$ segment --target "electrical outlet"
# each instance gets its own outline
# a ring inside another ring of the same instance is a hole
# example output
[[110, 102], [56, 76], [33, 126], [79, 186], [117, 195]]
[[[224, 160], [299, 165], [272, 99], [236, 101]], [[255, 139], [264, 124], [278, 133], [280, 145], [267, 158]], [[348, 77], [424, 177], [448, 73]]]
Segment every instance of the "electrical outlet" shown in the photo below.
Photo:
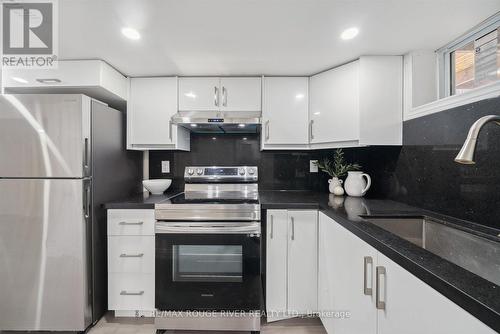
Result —
[[170, 173], [170, 161], [162, 161], [161, 163], [161, 167], [162, 173]]
[[318, 165], [317, 167], [318, 160], [310, 160], [310, 173], [318, 173]]

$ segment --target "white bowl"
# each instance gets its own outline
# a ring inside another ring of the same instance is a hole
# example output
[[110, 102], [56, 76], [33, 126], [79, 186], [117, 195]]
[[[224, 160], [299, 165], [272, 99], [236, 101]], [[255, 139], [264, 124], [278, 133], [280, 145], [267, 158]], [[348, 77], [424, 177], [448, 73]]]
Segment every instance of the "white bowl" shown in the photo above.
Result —
[[172, 182], [172, 179], [151, 179], [149, 180], [143, 180], [142, 183], [143, 185], [151, 194], [156, 195], [160, 195], [162, 194], [168, 189]]

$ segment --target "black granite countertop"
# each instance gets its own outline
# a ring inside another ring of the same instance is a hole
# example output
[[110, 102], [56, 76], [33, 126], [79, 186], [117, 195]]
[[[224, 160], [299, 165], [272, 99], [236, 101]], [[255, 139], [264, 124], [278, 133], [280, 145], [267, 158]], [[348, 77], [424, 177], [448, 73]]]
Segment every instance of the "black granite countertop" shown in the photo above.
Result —
[[338, 197], [323, 193], [299, 191], [261, 191], [260, 195], [261, 209], [318, 209], [398, 264], [492, 328], [500, 333], [500, 287], [495, 284], [472, 273], [450, 262], [375, 225], [366, 222], [360, 215], [398, 216], [425, 216], [454, 224], [472, 232], [478, 232], [495, 239], [500, 231], [479, 225], [445, 216], [389, 200], [380, 200], [350, 197]]
[[174, 190], [170, 190], [161, 195], [152, 195], [147, 192], [137, 194], [137, 195], [120, 200], [118, 200], [104, 204], [105, 209], [155, 209], [155, 204], [160, 203], [167, 201], [171, 198], [183, 192], [182, 191]]
[[[473, 232], [479, 232], [495, 238], [500, 231], [472, 223], [448, 217], [393, 201], [350, 197], [336, 197], [330, 194], [305, 191], [260, 191], [259, 196], [262, 209], [317, 209], [328, 216], [417, 277], [495, 330], [500, 332], [500, 287], [450, 262], [375, 225], [366, 222], [360, 215], [401, 216], [425, 216], [451, 223]], [[165, 202], [182, 191], [170, 191], [162, 195], [154, 195], [140, 194], [134, 197], [123, 200], [105, 204], [105, 209], [154, 209], [155, 204]]]

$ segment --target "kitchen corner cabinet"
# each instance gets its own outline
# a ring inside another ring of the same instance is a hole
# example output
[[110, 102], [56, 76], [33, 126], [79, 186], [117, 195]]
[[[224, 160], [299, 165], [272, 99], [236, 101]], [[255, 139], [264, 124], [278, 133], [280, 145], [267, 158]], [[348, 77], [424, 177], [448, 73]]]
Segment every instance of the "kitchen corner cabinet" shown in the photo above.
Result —
[[177, 77], [153, 77], [151, 78], [134, 78], [130, 79], [130, 95], [128, 103], [127, 118], [127, 146], [129, 149], [142, 150], [153, 150], [158, 149], [165, 150], [172, 149], [189, 151], [190, 147], [190, 138], [189, 131], [183, 128], [172, 124], [171, 117], [177, 113]]
[[274, 321], [310, 313], [317, 312], [317, 264], [318, 212], [314, 210], [268, 210], [266, 218], [266, 311], [268, 321]]
[[143, 209], [139, 210], [127, 209], [122, 210], [114, 209], [107, 212], [108, 270], [108, 309], [115, 312], [115, 316], [153, 316], [155, 309], [155, 226], [154, 209]]
[[183, 77], [179, 79], [179, 103], [178, 107], [179, 111], [222, 111], [261, 112], [261, 77]]
[[370, 145], [402, 145], [402, 123], [403, 105], [402, 101], [403, 87], [403, 65], [401, 56], [363, 56], [358, 60], [318, 74], [310, 77], [310, 105], [309, 109], [310, 129], [310, 148], [319, 148], [352, 147]]
[[[451, 333], [462, 334], [491, 334], [496, 332], [470, 314], [356, 236], [332, 219], [321, 213], [319, 217], [319, 310], [322, 321], [328, 333], [340, 334], [344, 333], [385, 334], [419, 334], [423, 333], [436, 334], [447, 334]], [[350, 318], [336, 318], [328, 315], [331, 310], [349, 310]], [[377, 302], [377, 290], [379, 295]]]
[[307, 149], [309, 144], [308, 109], [309, 96], [308, 95], [309, 77], [265, 77], [263, 83], [262, 133], [261, 136], [261, 149]]
[[365, 334], [376, 333], [377, 315], [374, 306], [375, 290], [373, 286], [374, 265], [377, 258], [377, 251], [369, 245], [323, 214], [319, 215], [319, 248], [318, 307], [320, 311], [347, 311], [351, 313], [349, 318], [334, 317], [324, 314], [321, 319], [329, 333], [344, 334], [361, 333]]

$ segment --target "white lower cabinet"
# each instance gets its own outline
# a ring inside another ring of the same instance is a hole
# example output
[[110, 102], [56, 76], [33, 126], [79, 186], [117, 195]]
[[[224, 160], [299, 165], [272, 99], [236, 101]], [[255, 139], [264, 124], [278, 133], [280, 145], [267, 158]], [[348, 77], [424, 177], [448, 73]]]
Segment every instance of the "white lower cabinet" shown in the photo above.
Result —
[[[319, 221], [319, 297], [319, 308], [321, 319], [329, 333], [344, 334], [361, 333], [365, 334], [376, 333], [377, 315], [374, 305], [375, 293], [373, 281], [377, 251], [340, 225], [334, 222], [324, 214], [320, 214]], [[340, 313], [336, 312], [349, 312], [349, 314]]]
[[386, 274], [380, 274], [381, 299], [385, 304], [385, 309], [377, 309], [378, 325], [378, 333], [387, 334], [420, 334], [424, 333], [435, 334], [487, 334], [496, 332], [466, 311], [414, 276], [379, 252], [377, 266], [384, 269]]
[[272, 321], [317, 312], [317, 241], [318, 235], [317, 210], [267, 210], [266, 237], [266, 306], [267, 320]]
[[150, 209], [140, 210], [127, 209], [123, 210], [108, 210], [107, 218], [108, 236], [108, 309], [115, 311], [115, 315], [134, 316], [141, 315], [146, 316], [154, 314], [155, 306], [155, 251], [154, 210]]
[[[410, 273], [324, 214], [319, 214], [319, 285], [318, 294], [321, 319], [328, 333], [340, 334], [344, 333], [383, 334], [450, 334], [487, 334], [495, 332], [473, 316]], [[340, 317], [342, 311], [349, 312], [349, 317], [344, 318]]]

